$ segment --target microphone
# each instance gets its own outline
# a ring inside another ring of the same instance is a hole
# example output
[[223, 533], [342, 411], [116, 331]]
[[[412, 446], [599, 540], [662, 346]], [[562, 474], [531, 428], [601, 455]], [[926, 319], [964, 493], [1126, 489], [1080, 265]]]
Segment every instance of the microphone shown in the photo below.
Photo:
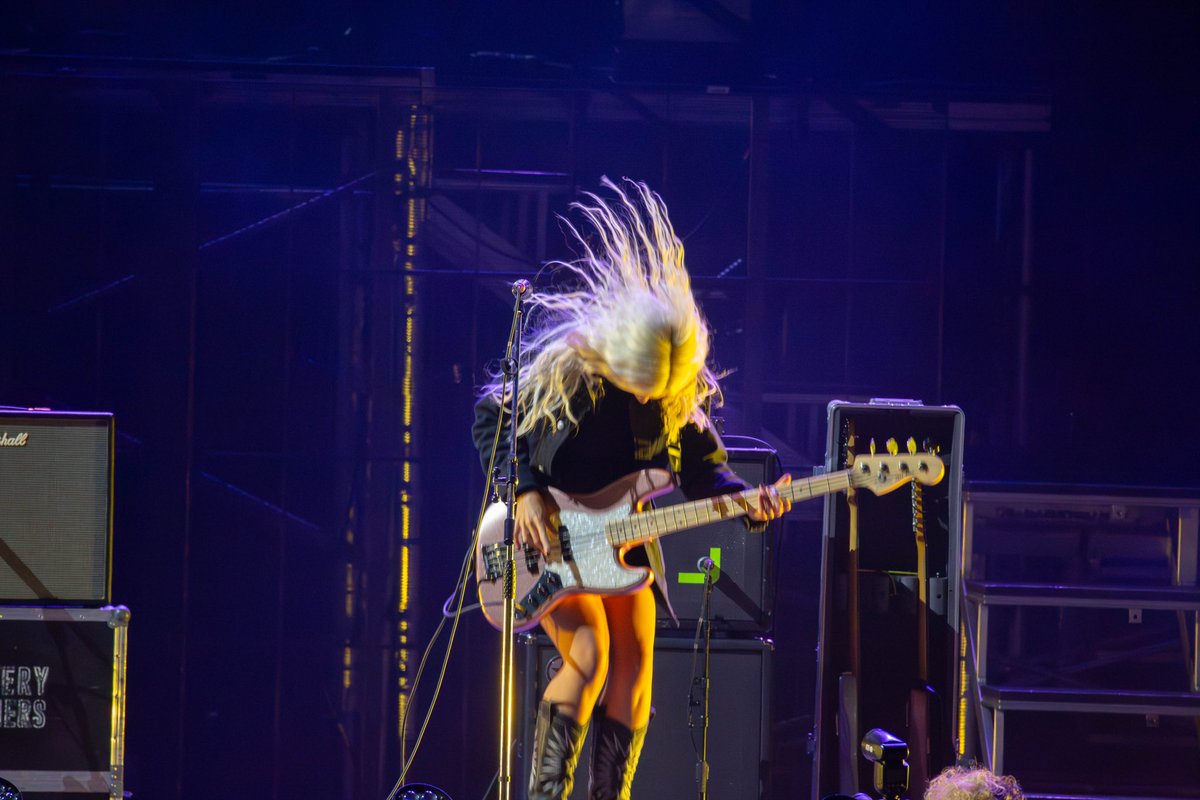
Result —
[[710, 574], [716, 567], [714, 560], [708, 556], [702, 556], [697, 562], [697, 570], [706, 574]]
[[514, 296], [519, 297], [527, 294], [531, 292], [531, 284], [528, 280], [520, 279], [511, 284], [511, 290]]

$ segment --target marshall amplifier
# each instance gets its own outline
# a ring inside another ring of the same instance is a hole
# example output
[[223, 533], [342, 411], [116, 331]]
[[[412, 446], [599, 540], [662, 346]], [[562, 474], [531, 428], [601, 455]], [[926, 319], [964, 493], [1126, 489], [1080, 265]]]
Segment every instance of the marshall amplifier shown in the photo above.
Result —
[[110, 586], [113, 456], [114, 430], [112, 414], [0, 410], [0, 604], [60, 604], [102, 605], [108, 602]]

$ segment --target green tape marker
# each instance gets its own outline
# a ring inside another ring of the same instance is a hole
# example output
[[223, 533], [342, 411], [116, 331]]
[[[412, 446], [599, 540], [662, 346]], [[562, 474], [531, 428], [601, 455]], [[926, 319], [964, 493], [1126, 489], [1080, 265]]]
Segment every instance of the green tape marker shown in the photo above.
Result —
[[[678, 583], [683, 584], [704, 584], [706, 577], [704, 572], [678, 572]], [[712, 574], [714, 583], [720, 576], [721, 558], [721, 551], [719, 547], [715, 547], [709, 549], [709, 556], [715, 565]]]

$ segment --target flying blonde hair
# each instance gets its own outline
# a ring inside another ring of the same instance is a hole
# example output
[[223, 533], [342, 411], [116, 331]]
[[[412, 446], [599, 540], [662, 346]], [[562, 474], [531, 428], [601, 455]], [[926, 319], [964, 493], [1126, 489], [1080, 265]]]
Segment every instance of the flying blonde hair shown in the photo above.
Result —
[[[643, 183], [624, 179], [628, 191], [604, 177], [601, 184], [616, 194], [610, 202], [592, 193], [584, 193], [586, 199], [571, 205], [587, 222], [586, 235], [566, 218], [562, 220], [581, 256], [572, 262], [551, 262], [550, 267], [567, 273], [569, 286], [553, 291], [538, 291], [529, 300], [531, 327], [520, 369], [518, 435], [529, 434], [542, 424], [553, 424], [561, 417], [579, 424], [569, 402], [583, 390], [595, 401], [602, 388], [601, 377], [632, 393], [652, 395], [659, 399], [665, 430], [672, 436], [689, 421], [704, 425], [704, 410], [710, 399], [721, 402], [717, 378], [707, 364], [710, 332], [691, 292], [682, 243], [675, 234], [662, 199]], [[483, 387], [480, 394], [499, 398], [501, 383], [493, 374], [493, 382]]]
[[999, 776], [987, 769], [974, 766], [948, 768], [932, 780], [924, 796], [924, 800], [1025, 800], [1025, 796], [1016, 779], [1011, 776]]

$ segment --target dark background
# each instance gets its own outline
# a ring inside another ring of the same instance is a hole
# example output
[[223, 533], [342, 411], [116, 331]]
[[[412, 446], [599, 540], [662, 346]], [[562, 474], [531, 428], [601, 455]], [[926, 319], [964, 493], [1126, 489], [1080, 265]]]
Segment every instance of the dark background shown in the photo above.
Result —
[[[642, 178], [663, 194], [685, 246], [727, 385], [726, 431], [771, 442], [787, 468], [802, 473], [823, 460], [827, 400], [906, 396], [965, 409], [967, 479], [1196, 487], [1197, 275], [1200, 259], [1197, 56], [1200, 10], [1187, 3], [678, 3], [647, 2], [67, 3], [7, 4], [0, 30], [0, 403], [115, 412], [118, 424], [114, 599], [132, 607], [127, 787], [135, 797], [203, 797], [219, 782], [239, 797], [382, 797], [396, 774], [396, 692], [432, 631], [467, 541], [481, 483], [467, 434], [474, 386], [502, 350], [512, 281], [567, 253], [553, 216], [603, 175]], [[414, 775], [446, 785], [456, 798], [483, 796], [493, 769], [491, 691], [495, 635], [472, 616], [459, 628], [454, 659]], [[806, 714], [811, 718], [818, 544], [815, 509], [784, 528], [778, 662], [776, 757], [790, 792], [803, 792]]]

